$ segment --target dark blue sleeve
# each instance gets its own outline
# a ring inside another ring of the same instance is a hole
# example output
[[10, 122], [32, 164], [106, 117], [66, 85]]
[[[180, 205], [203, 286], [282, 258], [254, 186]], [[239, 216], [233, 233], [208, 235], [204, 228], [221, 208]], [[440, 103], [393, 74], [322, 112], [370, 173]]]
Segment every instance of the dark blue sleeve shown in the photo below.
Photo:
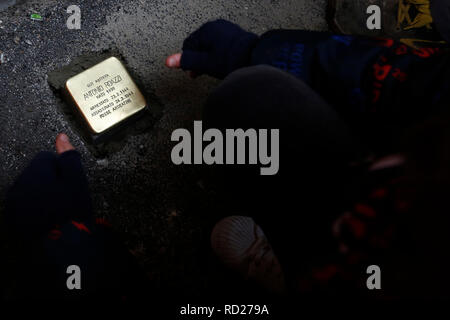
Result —
[[450, 65], [448, 52], [442, 48], [431, 48], [415, 49], [390, 39], [338, 35], [322, 32], [287, 30], [274, 30], [262, 35], [253, 51], [251, 61], [252, 65], [266, 64], [285, 70], [304, 81], [338, 111], [358, 134], [365, 132], [368, 137], [382, 145], [394, 135], [400, 135], [405, 130], [438, 111], [448, 83]]
[[252, 54], [252, 65], [266, 64], [274, 66], [290, 73], [304, 81], [320, 94], [331, 104], [336, 107], [340, 104], [353, 105], [357, 110], [364, 109], [366, 102], [371, 96], [367, 89], [368, 85], [368, 69], [386, 49], [380, 46], [375, 46], [364, 38], [336, 35], [323, 32], [287, 30], [274, 30], [263, 35]]

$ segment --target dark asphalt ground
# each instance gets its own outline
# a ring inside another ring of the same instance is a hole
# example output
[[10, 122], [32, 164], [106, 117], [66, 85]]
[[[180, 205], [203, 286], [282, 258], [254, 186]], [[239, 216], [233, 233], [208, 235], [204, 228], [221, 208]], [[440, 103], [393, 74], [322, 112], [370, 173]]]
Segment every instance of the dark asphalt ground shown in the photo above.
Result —
[[[69, 30], [66, 26], [67, 14], [66, 9], [73, 1], [24, 1], [5, 10], [6, 3], [14, 1], [0, 0], [0, 53], [4, 55], [5, 63], [0, 64], [0, 197], [2, 201], [6, 190], [35, 154], [44, 150], [53, 150], [54, 139], [59, 132], [66, 132], [82, 155], [92, 190], [97, 215], [108, 219], [144, 268], [157, 290], [173, 291], [182, 296], [194, 297], [210, 289], [207, 242], [211, 222], [215, 220], [215, 214], [207, 211], [214, 203], [214, 191], [205, 189], [195, 167], [176, 167], [171, 163], [170, 154], [173, 145], [170, 141], [171, 131], [181, 127], [191, 128], [194, 119], [199, 119], [201, 108], [209, 91], [217, 85], [216, 81], [206, 77], [192, 80], [182, 72], [167, 70], [163, 64], [166, 56], [179, 50], [185, 37], [206, 21], [217, 18], [225, 18], [259, 34], [274, 28], [284, 28], [325, 30], [325, 0], [265, 0], [251, 1], [229, 0], [152, 1], [110, 0], [98, 1], [78, 0], [82, 15], [82, 30]], [[165, 110], [162, 118], [146, 131], [127, 138], [116, 151], [102, 158], [96, 158], [74, 129], [62, 111], [62, 102], [48, 85], [48, 74], [68, 64], [79, 55], [101, 52], [105, 50], [115, 50], [123, 56], [130, 71], [139, 78], [143, 90], [161, 103]], [[6, 289], [4, 297], [14, 296], [14, 283], [9, 272], [14, 260], [9, 247], [2, 241], [2, 268], [7, 271], [0, 273], [0, 280]], [[38, 13], [44, 17], [44, 21], [31, 21], [30, 13]]]

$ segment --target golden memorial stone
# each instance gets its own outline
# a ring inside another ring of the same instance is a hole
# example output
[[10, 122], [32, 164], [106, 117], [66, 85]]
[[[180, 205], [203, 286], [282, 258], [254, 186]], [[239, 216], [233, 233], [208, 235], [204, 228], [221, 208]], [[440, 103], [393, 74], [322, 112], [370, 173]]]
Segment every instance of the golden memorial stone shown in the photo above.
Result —
[[104, 133], [117, 126], [142, 110], [146, 108], [146, 102], [145, 98], [119, 59], [115, 57], [111, 57], [79, 74], [71, 78], [66, 82], [65, 87], [67, 92], [82, 115], [93, 134], [98, 135]]

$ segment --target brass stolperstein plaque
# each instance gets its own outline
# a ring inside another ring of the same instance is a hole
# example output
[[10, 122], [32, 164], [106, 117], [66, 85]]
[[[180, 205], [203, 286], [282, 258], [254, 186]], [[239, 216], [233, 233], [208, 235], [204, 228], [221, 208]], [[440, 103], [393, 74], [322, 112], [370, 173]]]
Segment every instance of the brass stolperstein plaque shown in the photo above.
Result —
[[66, 83], [66, 89], [94, 134], [100, 134], [117, 125], [146, 107], [146, 102], [144, 97], [131, 77], [119, 59], [115, 57], [112, 57], [69, 79]]

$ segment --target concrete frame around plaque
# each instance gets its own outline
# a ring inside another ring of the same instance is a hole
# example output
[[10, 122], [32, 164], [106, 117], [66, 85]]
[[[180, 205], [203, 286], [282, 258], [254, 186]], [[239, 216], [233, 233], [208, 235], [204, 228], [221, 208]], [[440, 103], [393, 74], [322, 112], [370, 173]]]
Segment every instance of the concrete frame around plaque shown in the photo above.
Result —
[[67, 93], [78, 110], [89, 130], [93, 140], [97, 140], [110, 134], [136, 116], [147, 107], [145, 98], [119, 59], [115, 57], [111, 57], [67, 80], [65, 87]]

